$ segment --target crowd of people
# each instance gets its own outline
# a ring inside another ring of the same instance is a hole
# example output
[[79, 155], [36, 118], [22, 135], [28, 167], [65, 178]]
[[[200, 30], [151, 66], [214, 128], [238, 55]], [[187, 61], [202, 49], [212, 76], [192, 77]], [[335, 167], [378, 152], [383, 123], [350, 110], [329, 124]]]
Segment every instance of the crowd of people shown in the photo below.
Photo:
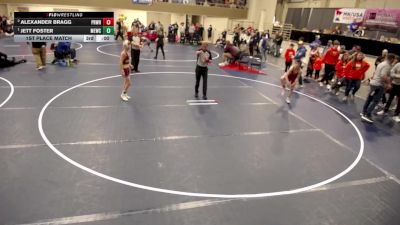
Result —
[[[400, 57], [392, 53], [388, 53], [388, 50], [383, 50], [382, 55], [376, 59], [374, 73], [372, 77], [366, 77], [366, 73], [370, 68], [370, 64], [365, 60], [365, 56], [362, 52], [360, 46], [355, 45], [351, 50], [347, 51], [343, 45], [340, 45], [339, 41], [328, 41], [328, 45], [322, 49], [320, 43], [318, 36], [310, 45], [311, 51], [307, 56], [303, 41], [299, 40], [297, 50], [294, 50], [294, 44], [290, 44], [284, 55], [285, 61], [285, 72], [281, 79], [282, 89], [283, 87], [282, 95], [285, 95], [285, 90], [289, 90], [285, 101], [289, 104], [291, 95], [296, 85], [296, 80], [302, 88], [303, 82], [312, 79], [319, 83], [321, 87], [326, 86], [327, 90], [332, 92], [336, 95], [340, 95], [340, 89], [344, 90], [343, 103], [353, 99], [363, 82], [368, 82], [370, 87], [364, 106], [360, 115], [362, 120], [369, 123], [373, 123], [373, 112], [380, 116], [385, 115], [389, 112], [394, 98], [397, 98], [397, 103], [392, 117], [395, 122], [400, 122]], [[304, 64], [306, 55], [308, 59], [306, 70], [306, 74], [303, 79], [301, 69]], [[324, 72], [322, 78], [320, 78], [320, 72], [324, 64]]]

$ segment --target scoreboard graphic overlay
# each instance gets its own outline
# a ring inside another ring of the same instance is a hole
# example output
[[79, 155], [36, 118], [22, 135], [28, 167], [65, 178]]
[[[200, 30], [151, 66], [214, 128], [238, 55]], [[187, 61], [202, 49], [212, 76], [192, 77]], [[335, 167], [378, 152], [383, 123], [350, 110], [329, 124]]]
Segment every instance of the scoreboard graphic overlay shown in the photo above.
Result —
[[114, 12], [14, 12], [14, 42], [56, 42], [60, 41], [67, 42], [114, 42]]

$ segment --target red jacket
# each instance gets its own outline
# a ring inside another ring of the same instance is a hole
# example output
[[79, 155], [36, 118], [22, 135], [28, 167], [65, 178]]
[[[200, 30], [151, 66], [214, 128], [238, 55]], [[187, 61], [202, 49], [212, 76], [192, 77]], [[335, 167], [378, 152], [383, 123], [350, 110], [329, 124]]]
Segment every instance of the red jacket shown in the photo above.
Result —
[[339, 78], [341, 78], [345, 76], [345, 68], [347, 64], [340, 60], [340, 62], [339, 60], [335, 67], [336, 75]]
[[321, 70], [322, 68], [322, 61], [320, 57], [316, 57], [313, 65], [313, 69], [316, 70]]
[[[293, 57], [295, 54], [295, 50], [293, 49], [288, 48], [285, 52], [285, 56], [284, 54], [285, 60], [287, 62], [291, 62], [292, 60], [291, 56]], [[291, 55], [290, 57], [290, 53], [292, 53]]]
[[369, 69], [370, 65], [365, 61], [364, 60], [360, 61], [357, 61], [354, 66], [353, 64], [353, 60], [346, 65], [344, 72], [346, 77], [346, 78], [356, 80], [363, 80], [365, 77], [365, 72]]
[[339, 57], [340, 53], [337, 48], [333, 47], [327, 51], [322, 60], [323, 63], [326, 64], [332, 65], [336, 65], [339, 60]]

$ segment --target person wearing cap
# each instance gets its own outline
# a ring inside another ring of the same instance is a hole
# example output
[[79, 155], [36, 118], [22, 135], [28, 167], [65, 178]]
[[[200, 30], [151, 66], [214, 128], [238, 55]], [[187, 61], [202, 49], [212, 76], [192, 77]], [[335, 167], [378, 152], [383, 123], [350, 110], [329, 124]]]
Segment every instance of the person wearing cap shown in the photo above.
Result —
[[201, 47], [196, 51], [197, 59], [195, 72], [196, 76], [195, 93], [195, 98], [196, 98], [200, 97], [198, 96], [200, 81], [201, 77], [203, 80], [203, 99], [207, 101], [207, 88], [208, 68], [208, 64], [212, 62], [212, 57], [211, 53], [208, 49], [208, 45], [207, 42], [202, 42]]
[[335, 40], [333, 43], [333, 47], [330, 48], [323, 57], [322, 61], [325, 65], [324, 75], [320, 82], [320, 86], [323, 86], [324, 81], [328, 88], [330, 91], [331, 87], [329, 83], [332, 79], [334, 75], [336, 65], [339, 60], [340, 53], [338, 49], [339, 45], [340, 45], [339, 41]]
[[[293, 58], [294, 61], [298, 61], [300, 64], [301, 67], [302, 61], [302, 60], [306, 55], [307, 50], [304, 45], [304, 43], [301, 39], [298, 43], [298, 48], [294, 57]], [[303, 81], [301, 73], [299, 76], [299, 83], [300, 87], [303, 87]]]

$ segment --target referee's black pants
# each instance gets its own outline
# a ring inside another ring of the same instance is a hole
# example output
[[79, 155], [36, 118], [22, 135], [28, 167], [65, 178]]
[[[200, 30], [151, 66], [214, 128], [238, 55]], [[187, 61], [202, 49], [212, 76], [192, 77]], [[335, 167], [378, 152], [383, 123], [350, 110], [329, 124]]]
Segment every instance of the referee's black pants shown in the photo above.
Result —
[[208, 72], [208, 68], [206, 67], [202, 67], [197, 65], [196, 68], [195, 72], [196, 74], [196, 79], [195, 92], [197, 95], [199, 91], [198, 91], [200, 83], [200, 80], [202, 77], [203, 81], [203, 96], [207, 96], [207, 84]]
[[133, 71], [138, 71], [138, 68], [140, 56], [140, 50], [138, 49], [131, 49], [131, 63], [133, 67]]

